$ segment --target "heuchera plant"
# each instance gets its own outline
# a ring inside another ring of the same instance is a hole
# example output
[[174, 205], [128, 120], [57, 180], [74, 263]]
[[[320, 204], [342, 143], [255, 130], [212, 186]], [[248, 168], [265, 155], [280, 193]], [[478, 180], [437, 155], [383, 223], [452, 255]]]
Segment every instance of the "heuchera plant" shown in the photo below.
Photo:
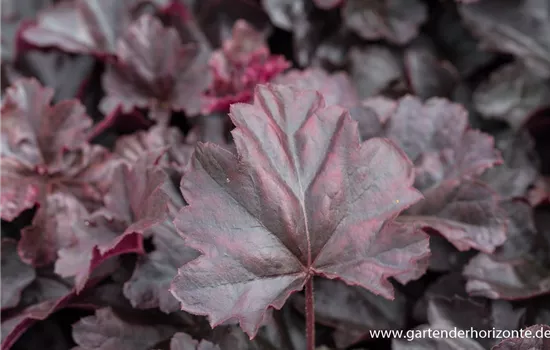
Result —
[[[550, 59], [550, 6], [546, 0], [372, 0], [3, 0], [1, 20], [2, 75], [0, 145], [1, 349], [154, 350], [303, 350], [402, 349], [549, 350], [548, 338], [520, 338], [518, 330], [550, 334]], [[465, 338], [421, 337], [428, 332], [450, 332], [456, 330], [471, 331]], [[417, 337], [379, 337], [373, 331], [398, 330]]]

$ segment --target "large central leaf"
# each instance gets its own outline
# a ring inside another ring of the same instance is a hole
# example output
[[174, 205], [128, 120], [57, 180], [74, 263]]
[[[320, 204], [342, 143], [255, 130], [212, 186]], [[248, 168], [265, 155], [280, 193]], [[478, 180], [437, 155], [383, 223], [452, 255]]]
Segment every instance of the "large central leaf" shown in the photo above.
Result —
[[389, 298], [393, 298], [393, 288], [386, 278], [407, 272], [415, 267], [416, 262], [429, 254], [427, 236], [411, 225], [397, 223], [392, 220], [403, 210], [423, 197], [412, 186], [414, 180], [412, 165], [403, 152], [387, 139], [374, 139], [361, 144], [357, 124], [341, 107], [325, 107], [325, 102], [318, 92], [277, 85], [260, 86], [255, 89], [254, 104], [237, 104], [232, 106], [230, 116], [236, 128], [233, 132], [237, 155], [212, 144], [198, 145], [189, 170], [182, 179], [181, 190], [189, 206], [184, 207], [175, 220], [176, 227], [189, 246], [200, 251], [203, 255], [182, 267], [173, 283], [172, 292], [180, 301], [183, 309], [196, 314], [208, 315], [213, 327], [231, 318], [238, 319], [242, 327], [251, 337], [255, 335], [269, 307], [280, 309], [290, 294], [303, 288], [306, 281], [314, 275], [341, 279], [351, 285], [358, 285]]

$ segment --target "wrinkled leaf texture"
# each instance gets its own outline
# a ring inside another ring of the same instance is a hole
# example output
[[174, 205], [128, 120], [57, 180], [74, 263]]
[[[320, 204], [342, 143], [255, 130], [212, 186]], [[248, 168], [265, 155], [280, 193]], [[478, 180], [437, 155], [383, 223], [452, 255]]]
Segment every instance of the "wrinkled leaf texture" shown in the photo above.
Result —
[[251, 338], [255, 336], [269, 306], [280, 310], [290, 294], [303, 288], [306, 281], [314, 275], [341, 279], [351, 285], [357, 285], [388, 298], [393, 298], [393, 288], [386, 278], [413, 270], [415, 262], [429, 255], [428, 237], [412, 225], [398, 223], [393, 220], [400, 212], [420, 199], [422, 195], [412, 187], [413, 177], [412, 167], [406, 156], [390, 141], [377, 138], [361, 144], [356, 122], [339, 106], [326, 107], [322, 97], [318, 92], [279, 85], [260, 85], [255, 89], [254, 104], [235, 104], [229, 114], [236, 127], [232, 132], [236, 144], [237, 155], [212, 144], [198, 144], [190, 169], [182, 178], [181, 190], [188, 205], [176, 216], [175, 225], [187, 244], [204, 254], [181, 268], [170, 289], [186, 311], [196, 314], [208, 315], [212, 327], [235, 318]]
[[117, 162], [104, 147], [87, 144], [87, 133], [92, 123], [81, 103], [75, 100], [67, 100], [51, 106], [50, 102], [53, 96], [53, 90], [41, 86], [34, 78], [19, 80], [8, 90], [2, 104], [2, 141], [1, 158], [2, 162], [1, 177], [2, 188], [1, 203], [1, 217], [10, 222], [25, 210], [39, 205], [31, 226], [23, 228], [18, 250], [23, 261], [37, 265], [44, 265], [55, 260], [57, 250], [69, 243], [72, 236], [71, 226], [90, 211], [99, 208], [109, 185], [112, 170]]

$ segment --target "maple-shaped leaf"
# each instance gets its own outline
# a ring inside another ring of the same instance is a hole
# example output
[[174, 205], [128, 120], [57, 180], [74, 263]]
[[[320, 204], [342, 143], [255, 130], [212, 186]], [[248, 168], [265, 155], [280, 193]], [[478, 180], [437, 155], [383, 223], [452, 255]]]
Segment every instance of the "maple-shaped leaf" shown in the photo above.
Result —
[[158, 124], [145, 131], [139, 131], [129, 135], [125, 135], [118, 138], [115, 145], [114, 153], [133, 163], [146, 156], [148, 153], [157, 151], [160, 149], [166, 149], [166, 156], [161, 158], [159, 163], [168, 168], [172, 168], [181, 171], [188, 162], [194, 150], [194, 145], [186, 140], [179, 129], [174, 127], [168, 127], [162, 124]]
[[473, 98], [476, 109], [482, 116], [504, 121], [516, 130], [521, 129], [534, 112], [550, 106], [550, 86], [547, 81], [536, 74], [531, 72], [521, 63], [512, 63], [501, 68], [493, 72], [488, 80], [479, 85], [475, 91]]
[[116, 55], [118, 60], [114, 63], [107, 66], [106, 72], [102, 78], [102, 84], [107, 96], [101, 101], [101, 110], [106, 114], [110, 113], [118, 106], [122, 106], [122, 112], [129, 113], [135, 108], [145, 108], [160, 109], [164, 112], [153, 113], [151, 117], [165, 123], [172, 110], [178, 111], [183, 110], [189, 115], [194, 116], [200, 112], [200, 96], [210, 83], [207, 64], [196, 49], [190, 46], [184, 46], [178, 32], [173, 28], [165, 28], [160, 20], [148, 14], [144, 14], [137, 21], [130, 25], [126, 32], [117, 41]]
[[249, 102], [252, 98], [254, 86], [267, 83], [290, 66], [283, 56], [277, 55], [271, 55], [262, 33], [258, 32], [244, 20], [238, 20], [234, 25], [231, 38], [224, 41], [222, 48], [211, 54], [209, 66], [214, 79], [203, 96], [203, 114], [215, 112], [228, 112], [230, 104], [241, 102]]
[[104, 195], [109, 185], [111, 170], [116, 163], [107, 150], [100, 146], [92, 146], [86, 143], [86, 133], [91, 125], [91, 120], [85, 113], [84, 107], [77, 101], [69, 100], [50, 106], [53, 90], [42, 86], [34, 79], [24, 79], [18, 81], [7, 90], [2, 106], [2, 118], [1, 181], [3, 189], [1, 199], [1, 218], [10, 221], [15, 219], [21, 212], [34, 206], [39, 205], [31, 226], [22, 230], [22, 238], [19, 243], [19, 252], [24, 262], [42, 265], [53, 261], [59, 248], [71, 241], [71, 225], [90, 210], [95, 210], [102, 204]]
[[[346, 348], [363, 339], [369, 338], [369, 330], [392, 329], [399, 329], [404, 326], [406, 313], [406, 300], [402, 294], [396, 293], [394, 300], [388, 300], [380, 296], [375, 295], [361, 287], [355, 286], [348, 286], [341, 281], [316, 278], [314, 282], [315, 304], [315, 322], [334, 328], [333, 337], [338, 348]], [[305, 298], [297, 294], [294, 300], [297, 307], [303, 311]]]
[[280, 309], [290, 294], [303, 288], [307, 280], [315, 275], [341, 279], [348, 284], [357, 285], [388, 298], [393, 298], [393, 289], [387, 278], [411, 270], [416, 262], [429, 254], [427, 236], [413, 226], [400, 224], [392, 221], [400, 212], [420, 199], [420, 193], [413, 189], [412, 166], [404, 154], [389, 140], [373, 139], [361, 144], [357, 125], [343, 108], [335, 106], [327, 107], [319, 92], [280, 85], [260, 85], [255, 89], [254, 104], [236, 104], [231, 109], [230, 116], [236, 128], [232, 132], [236, 144], [237, 154], [211, 144], [198, 144], [189, 170], [182, 179], [181, 190], [189, 206], [183, 207], [174, 223], [189, 246], [205, 254], [181, 267], [170, 291], [180, 300], [183, 309], [195, 314], [208, 314], [212, 327], [235, 318], [251, 337], [255, 335], [269, 307]]
[[294, 69], [280, 75], [273, 80], [274, 84], [291, 85], [301, 89], [310, 89], [319, 91], [322, 95], [327, 105], [339, 105], [345, 108], [352, 108], [359, 104], [359, 99], [356, 91], [348, 75], [344, 72], [339, 72], [331, 74], [320, 68], [312, 68], [302, 71]]
[[484, 0], [471, 4], [463, 4], [459, 8], [463, 20], [473, 33], [481, 39], [483, 47], [490, 50], [513, 54], [521, 60], [539, 76], [550, 77], [550, 40], [548, 36], [550, 29], [550, 5], [547, 0], [531, 0], [523, 1], [507, 0], [503, 1], [497, 0]]
[[550, 226], [547, 213], [537, 211], [535, 215], [529, 204], [519, 201], [508, 201], [504, 207], [509, 211], [508, 217], [509, 237], [507, 241], [492, 254], [481, 253], [476, 256], [464, 267], [463, 274], [467, 280], [466, 289], [470, 295], [496, 299], [514, 300], [519, 299], [527, 299], [536, 296], [550, 293], [550, 261], [549, 256], [550, 246], [548, 236]]
[[167, 173], [149, 162], [151, 158], [158, 158], [158, 152], [143, 157], [132, 167], [122, 164], [114, 170], [112, 187], [106, 195], [105, 202], [105, 207], [93, 213], [84, 220], [77, 221], [74, 230], [74, 242], [59, 251], [59, 257], [55, 265], [55, 271], [63, 277], [75, 276], [76, 287], [77, 293], [82, 290], [94, 269], [109, 258], [126, 253], [144, 253], [142, 235], [153, 226], [163, 222], [168, 216], [170, 206], [177, 207], [182, 206], [182, 201]]
[[545, 350], [550, 348], [550, 326], [543, 324], [537, 324], [522, 330], [525, 337], [511, 338], [505, 339], [491, 349], [493, 350]]
[[368, 119], [359, 122], [371, 126], [365, 130], [380, 130], [378, 135], [387, 137], [400, 146], [413, 162], [415, 166], [415, 186], [426, 198], [410, 208], [400, 219], [413, 221], [436, 230], [460, 250], [476, 249], [490, 252], [503, 243], [506, 237], [504, 213], [498, 206], [498, 197], [487, 185], [473, 179], [489, 168], [502, 162], [499, 152], [495, 149], [492, 137], [481, 132], [469, 128], [467, 111], [460, 105], [441, 98], [432, 98], [424, 102], [414, 96], [406, 96], [396, 101], [381, 97], [368, 99], [363, 102], [363, 106], [375, 110], [376, 120], [371, 113], [359, 115]]
[[141, 1], [131, 0], [75, 0], [73, 1], [62, 1], [43, 11], [39, 14], [34, 25], [26, 27], [21, 34], [26, 41], [38, 47], [48, 47], [55, 46], [67, 52], [75, 53], [92, 54], [100, 56], [112, 55], [116, 54], [116, 42], [126, 28], [132, 21], [132, 10]]
[[195, 340], [189, 335], [185, 333], [175, 333], [170, 342], [170, 350], [220, 350], [220, 347], [206, 340], [199, 341]]
[[405, 44], [415, 37], [418, 33], [420, 25], [427, 19], [427, 12], [426, 5], [417, 0], [374, 0], [370, 1], [358, 0], [347, 0], [343, 7], [342, 13], [345, 25], [349, 28], [356, 32], [363, 38], [369, 40], [385, 39], [396, 44]]
[[9, 308], [16, 307], [19, 303], [22, 291], [31, 283], [33, 282], [36, 276], [35, 269], [21, 261], [17, 253], [17, 243], [15, 240], [7, 239], [2, 239], [1, 244], [1, 269], [2, 273], [1, 278], [2, 291], [1, 298], [1, 309], [3, 310]]
[[109, 307], [97, 310], [94, 316], [88, 316], [81, 319], [73, 325], [72, 330], [73, 339], [79, 345], [72, 350], [149, 350], [158, 343], [171, 337], [177, 331], [175, 327], [168, 325], [157, 324], [151, 325], [138, 324], [131, 323], [118, 315]]

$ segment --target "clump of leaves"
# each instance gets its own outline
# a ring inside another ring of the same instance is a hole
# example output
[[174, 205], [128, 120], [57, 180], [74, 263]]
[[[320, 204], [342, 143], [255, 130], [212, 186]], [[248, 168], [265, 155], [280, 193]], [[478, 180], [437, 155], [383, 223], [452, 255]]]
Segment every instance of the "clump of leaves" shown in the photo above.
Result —
[[3, 0], [0, 14], [2, 58], [0, 164], [1, 270], [1, 350], [39, 349], [284, 350], [393, 348], [427, 350], [446, 348], [547, 350], [546, 338], [488, 338], [376, 339], [373, 330], [400, 330], [417, 334], [427, 330], [529, 330], [542, 335], [550, 322], [550, 182], [550, 115], [549, 4], [547, 0], [467, 0], [445, 1], [399, 0]]
[[231, 104], [241, 102], [250, 102], [255, 85], [267, 83], [291, 65], [280, 55], [271, 55], [262, 33], [258, 32], [247, 22], [240, 20], [234, 24], [231, 38], [223, 42], [222, 48], [214, 52], [210, 58], [209, 65], [213, 79], [211, 84], [204, 94], [204, 102], [203, 113], [222, 112], [227, 112]]

